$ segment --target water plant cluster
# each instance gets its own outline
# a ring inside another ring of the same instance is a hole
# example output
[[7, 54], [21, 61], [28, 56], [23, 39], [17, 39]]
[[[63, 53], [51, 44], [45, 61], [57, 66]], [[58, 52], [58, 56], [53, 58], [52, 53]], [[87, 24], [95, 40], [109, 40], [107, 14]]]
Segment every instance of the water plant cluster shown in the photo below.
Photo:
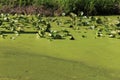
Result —
[[[116, 17], [115, 21], [108, 17], [100, 17], [90, 16], [86, 16], [82, 15], [85, 13], [81, 12], [79, 16], [73, 13], [69, 13], [71, 14], [67, 17], [64, 17], [65, 13], [63, 13], [63, 18], [60, 19], [59, 17], [41, 17], [38, 13], [38, 15], [22, 15], [14, 14], [16, 15], [4, 14], [0, 14], [0, 33], [1, 37], [5, 39], [6, 35], [11, 34], [15, 34], [16, 36], [16, 37], [21, 35], [22, 34], [36, 34], [36, 37], [39, 38], [56, 39], [65, 39], [69, 38], [71, 40], [75, 40], [74, 34], [71, 33], [71, 29], [73, 31], [80, 31], [85, 29], [86, 30], [91, 30], [96, 31], [96, 34], [93, 34], [97, 37], [101, 37], [108, 36], [111, 38], [115, 38], [115, 37], [119, 38], [120, 32], [120, 17]], [[83, 35], [81, 36], [84, 38], [87, 36]], [[15, 37], [10, 38], [13, 39], [15, 39]]]
[[72, 36], [69, 31], [65, 30], [66, 29], [58, 30], [52, 30], [52, 27], [51, 22], [55, 22], [56, 20], [56, 24], [59, 25], [59, 21], [55, 18], [45, 18], [41, 17], [38, 15], [20, 15], [14, 14], [16, 15], [4, 14], [0, 14], [0, 34], [2, 38], [3, 38], [7, 37], [3, 34], [16, 34], [16, 36], [20, 36], [20, 34], [36, 34], [37, 38], [42, 38], [57, 39], [63, 39], [68, 36]]

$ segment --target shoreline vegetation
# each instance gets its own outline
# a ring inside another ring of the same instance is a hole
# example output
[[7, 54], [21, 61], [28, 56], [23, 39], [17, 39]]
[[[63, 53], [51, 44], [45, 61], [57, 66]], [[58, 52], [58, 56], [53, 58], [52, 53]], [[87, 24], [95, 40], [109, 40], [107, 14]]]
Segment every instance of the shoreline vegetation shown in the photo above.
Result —
[[78, 15], [79, 15], [82, 10], [85, 14], [86, 15], [119, 15], [120, 13], [120, 0], [16, 0], [18, 1], [14, 0], [0, 0], [0, 13], [5, 13], [16, 14], [14, 13], [21, 14], [40, 14], [42, 16], [61, 16], [62, 13], [66, 13], [66, 15], [67, 15], [72, 12]]

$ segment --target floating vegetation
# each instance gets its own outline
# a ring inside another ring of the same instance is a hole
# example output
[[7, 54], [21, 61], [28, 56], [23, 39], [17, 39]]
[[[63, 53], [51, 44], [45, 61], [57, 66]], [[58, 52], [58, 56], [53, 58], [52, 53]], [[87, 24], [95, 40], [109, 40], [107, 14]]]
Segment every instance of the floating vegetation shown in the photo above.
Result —
[[[70, 13], [70, 16], [65, 19], [64, 18], [66, 17], [64, 13], [63, 14], [64, 17], [63, 18], [53, 17], [42, 17], [39, 15], [23, 15], [17, 14], [13, 15], [9, 14], [0, 14], [0, 33], [1, 37], [5, 39], [7, 37], [5, 36], [4, 38], [4, 34], [15, 34], [15, 38], [10, 38], [14, 40], [17, 37], [21, 35], [19, 34], [25, 34], [27, 33], [32, 34], [36, 34], [37, 38], [39, 39], [39, 38], [56, 39], [67, 39], [65, 38], [70, 37], [70, 40], [75, 40], [75, 38], [73, 34], [71, 34], [71, 30], [75, 31], [76, 29], [79, 32], [81, 32], [81, 30], [90, 30], [97, 31], [97, 36], [102, 38], [103, 34], [109, 35], [110, 38], [115, 38], [115, 36], [117, 36], [119, 37], [120, 32], [117, 32], [118, 31], [120, 30], [120, 21], [119, 17], [117, 17], [116, 22], [119, 22], [117, 23], [111, 23], [111, 19], [107, 17], [97, 17], [93, 16], [89, 17], [90, 16], [86, 16], [82, 15], [85, 13], [81, 12], [79, 16], [74, 13]], [[113, 34], [110, 32], [115, 31], [118, 33], [117, 34]], [[86, 38], [87, 35], [82, 35], [82, 38]], [[57, 29], [58, 28], [60, 29]], [[63, 28], [65, 29], [62, 29]], [[86, 32], [87, 34], [87, 31]]]

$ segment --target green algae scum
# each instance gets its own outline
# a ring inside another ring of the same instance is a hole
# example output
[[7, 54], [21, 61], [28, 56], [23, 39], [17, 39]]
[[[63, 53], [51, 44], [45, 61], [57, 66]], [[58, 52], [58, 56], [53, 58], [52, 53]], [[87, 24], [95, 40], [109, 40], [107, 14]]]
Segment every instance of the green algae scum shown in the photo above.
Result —
[[119, 16], [98, 16], [94, 17], [90, 16], [90, 17], [83, 16], [79, 17], [75, 17], [73, 13], [71, 16], [65, 17], [42, 17], [34, 15], [9, 15], [1, 14], [0, 17], [0, 80], [120, 80], [120, 30], [119, 32], [120, 26], [120, 20]]

